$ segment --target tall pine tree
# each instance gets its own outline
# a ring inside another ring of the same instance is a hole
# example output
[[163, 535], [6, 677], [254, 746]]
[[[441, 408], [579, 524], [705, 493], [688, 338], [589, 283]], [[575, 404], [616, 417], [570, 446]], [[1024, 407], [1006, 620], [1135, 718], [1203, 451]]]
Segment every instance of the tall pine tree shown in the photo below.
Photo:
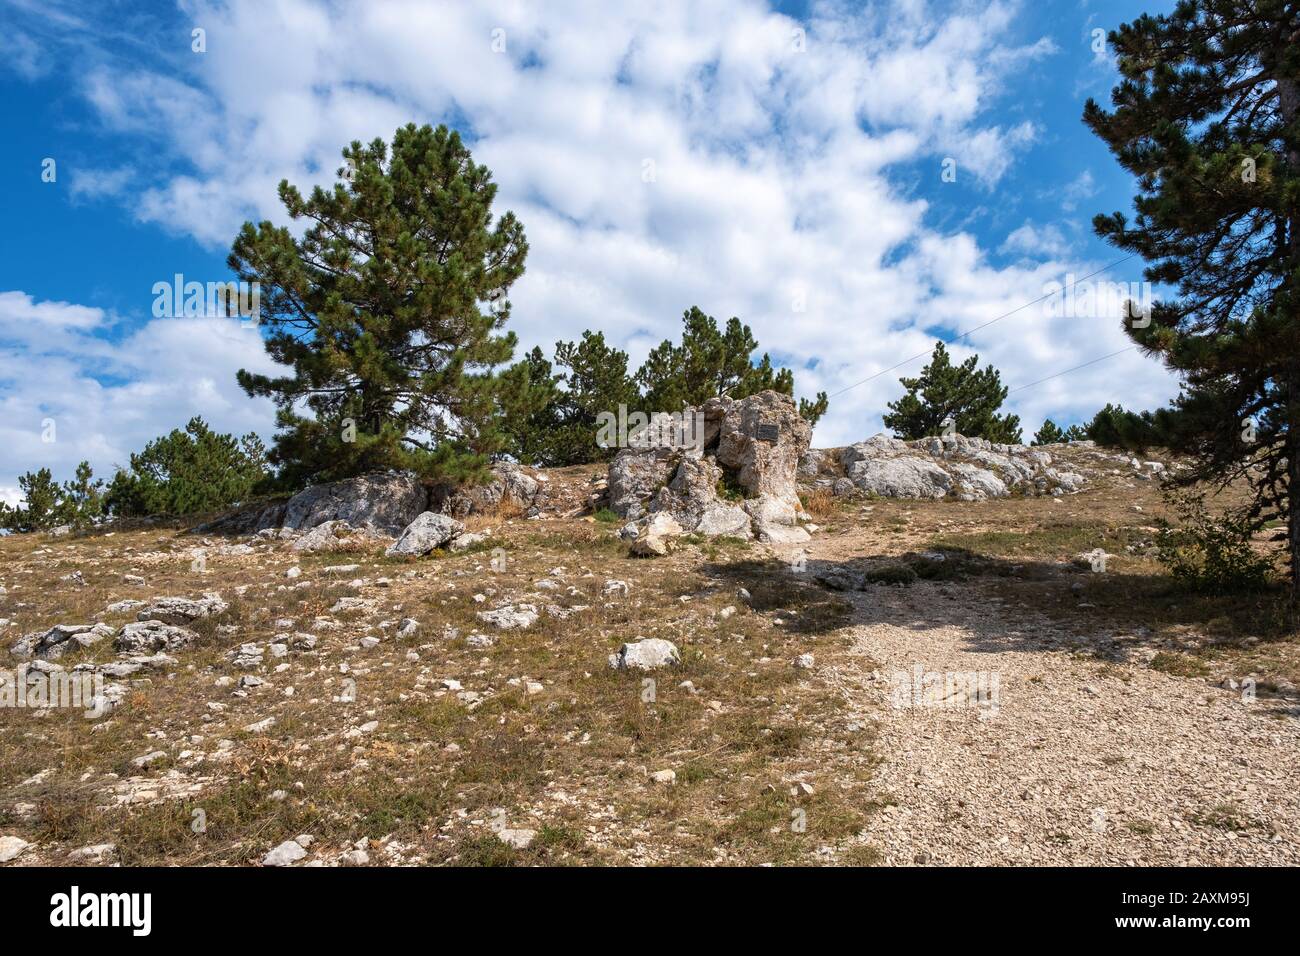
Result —
[[996, 415], [1009, 390], [1001, 384], [999, 372], [991, 366], [977, 370], [978, 355], [972, 356], [958, 366], [953, 365], [942, 341], [936, 344], [930, 361], [918, 377], [899, 379], [907, 391], [902, 398], [889, 404], [890, 413], [883, 416], [883, 423], [900, 438], [909, 440], [940, 435], [950, 425], [957, 434], [1003, 443], [1019, 443], [1022, 439], [1017, 415]]
[[261, 321], [269, 330], [264, 342], [271, 357], [291, 371], [279, 377], [240, 371], [239, 382], [250, 395], [271, 397], [277, 405], [279, 432], [270, 456], [289, 485], [336, 479], [374, 470], [403, 469], [436, 479], [456, 481], [483, 477], [489, 457], [505, 449], [501, 411], [520, 405], [529, 381], [523, 364], [497, 374], [494, 367], [511, 361], [515, 335], [501, 331], [509, 316], [508, 290], [523, 272], [527, 247], [522, 226], [509, 211], [494, 221], [491, 207], [497, 190], [486, 167], [475, 164], [457, 132], [409, 125], [396, 131], [391, 148], [380, 139], [346, 148], [339, 181], [329, 189], [316, 187], [307, 198], [285, 180], [278, 193], [290, 217], [310, 223], [300, 240], [270, 222], [244, 223], [228, 261], [242, 281], [261, 283]]
[[[755, 363], [751, 357], [759, 345], [748, 325], [733, 316], [721, 330], [715, 318], [704, 313], [696, 306], [683, 313], [683, 328], [681, 345], [665, 340], [652, 350], [636, 375], [637, 382], [644, 390], [644, 406], [647, 411], [676, 412], [688, 406], [697, 406], [712, 397], [743, 398], [769, 388], [792, 396], [794, 389], [793, 373], [788, 369], [775, 369], [767, 353]], [[825, 393], [819, 393], [815, 401], [801, 400], [800, 413], [813, 424], [826, 410], [828, 402]]]
[[1125, 323], [1130, 338], [1183, 377], [1184, 392], [1177, 401], [1177, 447], [1196, 456], [1183, 480], [1225, 483], [1244, 477], [1254, 494], [1246, 516], [1252, 529], [1281, 518], [1287, 530], [1293, 605], [1300, 603], [1300, 499], [1289, 491], [1300, 485], [1300, 4], [1294, 0], [1181, 0], [1172, 14], [1141, 17], [1109, 34], [1123, 80], [1113, 91], [1111, 111], [1089, 100], [1083, 118], [1137, 181], [1134, 220], [1119, 212], [1095, 218], [1098, 235], [1147, 259], [1146, 278], [1175, 287], [1177, 297], [1154, 305], [1149, 318]]

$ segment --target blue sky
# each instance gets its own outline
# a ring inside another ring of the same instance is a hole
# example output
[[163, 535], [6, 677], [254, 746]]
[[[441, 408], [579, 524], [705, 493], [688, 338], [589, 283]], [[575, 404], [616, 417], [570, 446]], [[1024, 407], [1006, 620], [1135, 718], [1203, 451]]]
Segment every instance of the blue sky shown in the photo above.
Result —
[[[797, 392], [835, 394], [814, 441], [829, 446], [867, 437], [920, 363], [852, 385], [1042, 295], [1049, 281], [1087, 274], [1122, 255], [1091, 236], [1092, 215], [1130, 207], [1132, 184], [1079, 119], [1086, 97], [1106, 98], [1116, 75], [1107, 53], [1094, 51], [1092, 30], [1172, 7], [1172, 0], [930, 3], [920, 0], [869, 3], [664, 2], [637, 14], [591, 3], [310, 3], [305, 0], [85, 4], [0, 0], [0, 120], [9, 137], [0, 158], [5, 218], [0, 258], [0, 499], [14, 500], [17, 474], [45, 465], [64, 478], [85, 457], [105, 476], [147, 440], [200, 414], [223, 430], [273, 432], [270, 405], [244, 397], [232, 377], [238, 367], [268, 368], [255, 331], [228, 320], [154, 318], [152, 286], [177, 274], [204, 282], [228, 278], [225, 259], [237, 226], [247, 218], [284, 221], [273, 191], [282, 176], [304, 187], [331, 178], [345, 142], [390, 135], [403, 122], [447, 122], [463, 131], [500, 186], [498, 205], [521, 216], [531, 244], [527, 275], [512, 290], [513, 325], [525, 348], [599, 328], [638, 360], [695, 304], [720, 318], [738, 314], [779, 362], [796, 369]], [[958, 342], [953, 350], [994, 362], [1012, 389], [1125, 347], [1116, 301], [1083, 315], [1052, 314], [1036, 305]], [[1130, 352], [1011, 394], [1029, 435], [1047, 415], [1062, 424], [1086, 418], [1109, 400], [1139, 409], [1167, 402], [1178, 386], [1155, 362]], [[1097, 278], [1128, 284], [1142, 280], [1133, 260]], [[56, 161], [54, 182], [41, 181], [44, 159]], [[205, 30], [206, 50], [193, 51], [193, 29]]]

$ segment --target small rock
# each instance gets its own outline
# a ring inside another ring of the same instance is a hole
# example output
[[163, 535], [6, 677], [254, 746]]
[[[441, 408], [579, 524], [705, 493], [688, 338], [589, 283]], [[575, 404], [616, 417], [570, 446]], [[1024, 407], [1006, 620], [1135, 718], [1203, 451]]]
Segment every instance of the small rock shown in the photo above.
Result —
[[0, 840], [0, 863], [10, 862], [26, 851], [31, 844], [20, 838], [12, 836], [2, 836]]
[[506, 845], [516, 849], [525, 849], [531, 844], [536, 835], [536, 831], [529, 829], [503, 829], [496, 832], [498, 837]]
[[263, 866], [279, 867], [284, 866], [289, 866], [307, 856], [307, 852], [301, 844], [293, 840], [289, 840], [282, 843], [267, 854], [262, 861]]
[[680, 654], [676, 646], [667, 640], [652, 638], [622, 645], [618, 653], [609, 655], [609, 665], [617, 669], [633, 669], [650, 670], [680, 662]]

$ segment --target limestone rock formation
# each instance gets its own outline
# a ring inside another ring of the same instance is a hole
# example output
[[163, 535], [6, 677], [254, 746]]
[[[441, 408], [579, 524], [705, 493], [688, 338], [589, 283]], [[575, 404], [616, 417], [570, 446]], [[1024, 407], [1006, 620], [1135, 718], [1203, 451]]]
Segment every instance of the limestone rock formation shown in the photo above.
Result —
[[353, 528], [393, 535], [397, 535], [419, 515], [428, 509], [428, 493], [424, 485], [414, 476], [394, 474], [372, 474], [337, 482], [313, 486], [294, 496], [286, 504], [283, 519], [283, 527], [304, 532], [328, 521], [341, 521]]
[[492, 477], [486, 484], [475, 486], [463, 486], [443, 485], [435, 486], [430, 495], [430, 510], [461, 519], [471, 514], [490, 514], [504, 508], [527, 514], [533, 513], [542, 485], [520, 466], [512, 463], [498, 463], [492, 467]]
[[206, 594], [203, 598], [195, 599], [176, 597], [165, 597], [152, 600], [137, 612], [137, 621], [160, 621], [165, 624], [184, 625], [203, 618], [220, 614], [226, 611], [229, 605], [216, 594]]
[[[669, 514], [684, 532], [709, 536], [758, 537], [774, 543], [806, 540], [807, 534], [796, 523], [801, 508], [796, 485], [800, 459], [807, 451], [812, 431], [791, 397], [771, 390], [742, 399], [712, 398], [697, 411], [703, 420], [701, 445], [684, 448], [634, 448], [622, 450], [610, 464], [608, 482], [609, 508], [644, 527], [656, 514]], [[633, 547], [646, 554], [665, 553], [659, 544], [668, 534], [647, 535], [645, 526]]]
[[715, 399], [705, 405], [706, 424], [711, 416], [710, 405], [716, 402], [723, 412], [717, 451], [717, 462], [725, 468], [735, 470], [737, 481], [748, 496], [766, 494], [789, 501], [797, 501], [797, 474], [800, 458], [808, 449], [813, 428], [799, 414], [797, 405], [791, 397], [769, 390], [738, 401]]
[[112, 635], [114, 629], [107, 624], [99, 623], [94, 625], [56, 625], [43, 632], [33, 632], [23, 636], [9, 648], [14, 656], [22, 659], [33, 658], [55, 660], [69, 650], [88, 647]]
[[1080, 491], [1086, 482], [1083, 475], [1056, 467], [1050, 448], [992, 443], [986, 440], [955, 435], [906, 441], [880, 434], [839, 450], [840, 478], [826, 464], [827, 453], [804, 455], [801, 473], [806, 481], [830, 488], [835, 495], [865, 493], [888, 497], [916, 499], [936, 499], [951, 496], [965, 501], [1005, 497], [1013, 493], [1058, 495]]
[[398, 540], [385, 551], [388, 556], [421, 556], [449, 543], [464, 530], [464, 524], [446, 515], [432, 512], [424, 512], [415, 518], [402, 532]]

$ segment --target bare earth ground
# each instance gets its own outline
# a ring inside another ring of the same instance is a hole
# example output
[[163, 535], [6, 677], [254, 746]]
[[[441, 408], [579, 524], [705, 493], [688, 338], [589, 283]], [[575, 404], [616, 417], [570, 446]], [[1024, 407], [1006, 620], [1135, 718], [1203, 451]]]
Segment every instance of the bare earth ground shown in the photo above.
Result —
[[[1154, 484], [1114, 475], [1075, 497], [977, 502], [822, 502], [805, 570], [792, 570], [789, 554], [734, 542], [687, 542], [666, 560], [631, 560], [609, 525], [588, 519], [482, 519], [493, 538], [474, 551], [406, 562], [371, 553], [300, 556], [285, 542], [197, 538], [169, 528], [0, 539], [0, 645], [57, 623], [128, 622], [134, 614], [104, 610], [119, 600], [219, 592], [231, 605], [171, 667], [137, 678], [124, 705], [100, 722], [63, 710], [0, 709], [0, 834], [31, 842], [13, 863], [256, 864], [281, 841], [310, 834], [306, 864], [837, 863], [841, 864], [1110, 863], [1269, 865], [1300, 862], [1300, 709], [1296, 635], [1277, 625], [1269, 599], [1194, 598], [1174, 590], [1147, 553], [1160, 501]], [[816, 582], [820, 572], [846, 562], [871, 564], [934, 548], [948, 555], [940, 573], [914, 584], [837, 593]], [[951, 698], [946, 706], [896, 706], [896, 673], [996, 674], [994, 699]], [[666, 637], [683, 650], [681, 666], [649, 675], [610, 670], [606, 655], [637, 637]], [[501, 631], [475, 618], [482, 609], [532, 603], [542, 615], [529, 629]], [[1074, 555], [1098, 546], [1115, 555], [1101, 574], [1071, 566]], [[552, 473], [581, 499], [595, 468]], [[230, 652], [249, 641], [264, 651], [263, 663], [237, 667]], [[60, 664], [114, 659], [109, 640]], [[501, 831], [533, 830], [528, 848], [508, 846]], [[276, 635], [315, 635], [314, 649]], [[405, 618], [420, 622], [414, 636], [397, 635]]]

